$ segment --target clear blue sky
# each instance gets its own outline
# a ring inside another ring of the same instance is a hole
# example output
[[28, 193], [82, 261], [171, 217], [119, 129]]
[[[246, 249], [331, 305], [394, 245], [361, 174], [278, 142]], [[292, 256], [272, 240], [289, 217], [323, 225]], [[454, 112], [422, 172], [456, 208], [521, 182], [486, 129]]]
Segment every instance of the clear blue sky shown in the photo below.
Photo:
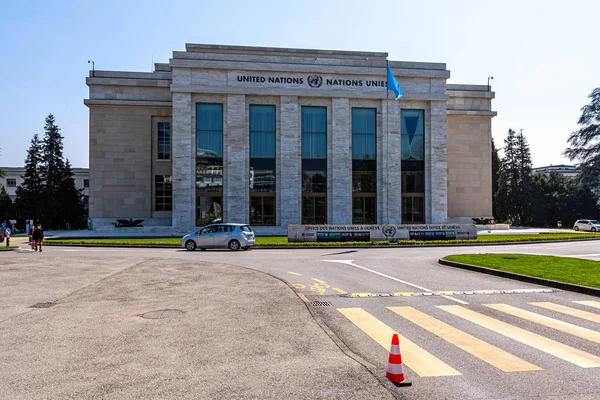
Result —
[[497, 93], [492, 108], [499, 113], [493, 120], [493, 136], [498, 147], [502, 147], [508, 129], [522, 130], [530, 144], [534, 166], [569, 163], [562, 155], [569, 133], [576, 130], [581, 107], [589, 102], [588, 95], [599, 85], [600, 53], [597, 49], [600, 0], [557, 1], [553, 0], [455, 1], [440, 0], [418, 1], [345, 1], [309, 0], [289, 2], [281, 1], [112, 1], [5, 1], [0, 8], [0, 61], [2, 126], [0, 130], [0, 166], [23, 166], [31, 138], [36, 132], [42, 136], [45, 116], [53, 113], [64, 137], [64, 154], [75, 167], [88, 167], [89, 112], [82, 102], [89, 95], [85, 80], [90, 67], [86, 60], [92, 59], [99, 70], [151, 71], [153, 62], [168, 62], [172, 52], [185, 50], [185, 43], [200, 43], [388, 52], [390, 60], [445, 62], [451, 73], [449, 83], [486, 84], [488, 76], [493, 76], [492, 89]]

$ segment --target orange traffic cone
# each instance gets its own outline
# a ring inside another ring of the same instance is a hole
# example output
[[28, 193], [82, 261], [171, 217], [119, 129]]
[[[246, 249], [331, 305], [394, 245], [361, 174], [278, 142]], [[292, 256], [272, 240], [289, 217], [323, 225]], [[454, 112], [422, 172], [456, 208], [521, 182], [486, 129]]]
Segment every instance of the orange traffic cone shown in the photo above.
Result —
[[394, 332], [392, 340], [386, 373], [386, 377], [395, 385], [399, 387], [404, 386], [411, 386], [412, 382], [406, 379], [403, 370], [402, 360], [400, 350], [398, 334]]

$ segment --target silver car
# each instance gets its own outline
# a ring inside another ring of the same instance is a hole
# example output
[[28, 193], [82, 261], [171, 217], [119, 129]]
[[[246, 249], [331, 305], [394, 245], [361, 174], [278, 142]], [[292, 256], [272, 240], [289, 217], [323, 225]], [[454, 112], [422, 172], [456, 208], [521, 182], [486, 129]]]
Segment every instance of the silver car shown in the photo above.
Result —
[[192, 233], [185, 235], [181, 241], [181, 247], [185, 248], [191, 252], [197, 248], [204, 250], [211, 248], [228, 248], [233, 251], [241, 249], [246, 250], [255, 244], [255, 236], [253, 231], [250, 226], [245, 224], [224, 223], [208, 225]]
[[576, 221], [573, 228], [576, 231], [582, 230], [583, 231], [588, 231], [595, 232], [600, 231], [600, 222], [596, 220], [592, 220], [582, 219]]

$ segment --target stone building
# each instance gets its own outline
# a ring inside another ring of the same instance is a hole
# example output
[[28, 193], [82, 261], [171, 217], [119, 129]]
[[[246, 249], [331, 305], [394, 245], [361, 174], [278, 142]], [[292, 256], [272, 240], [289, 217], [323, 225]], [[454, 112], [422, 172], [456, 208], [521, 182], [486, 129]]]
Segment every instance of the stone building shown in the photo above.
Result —
[[449, 71], [443, 63], [388, 61], [405, 94], [398, 100], [387, 90], [386, 70], [387, 53], [186, 44], [186, 51], [175, 51], [168, 64], [155, 64], [155, 72], [91, 71], [87, 81], [90, 97], [83, 102], [90, 108], [90, 216], [96, 229], [111, 229], [116, 219], [144, 219], [144, 226], [157, 230], [186, 231], [220, 217], [227, 222], [250, 223], [258, 234], [285, 234], [287, 224], [378, 224], [471, 222], [471, 217], [492, 216], [491, 171], [491, 118], [497, 114], [490, 109], [494, 93], [485, 85], [448, 85]]

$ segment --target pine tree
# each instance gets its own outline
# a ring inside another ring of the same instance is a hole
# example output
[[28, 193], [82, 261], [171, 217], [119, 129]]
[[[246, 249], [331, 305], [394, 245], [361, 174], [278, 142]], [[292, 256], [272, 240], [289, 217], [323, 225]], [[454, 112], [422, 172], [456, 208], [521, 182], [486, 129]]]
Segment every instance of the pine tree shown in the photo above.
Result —
[[61, 183], [59, 188], [59, 192], [61, 195], [61, 209], [63, 210], [61, 214], [60, 227], [63, 228], [80, 229], [86, 227], [85, 212], [85, 208], [83, 200], [82, 191], [76, 187], [74, 179], [71, 165], [68, 159], [67, 159], [63, 170]]
[[39, 222], [41, 217], [43, 201], [42, 196], [42, 180], [39, 173], [42, 165], [42, 145], [37, 134], [35, 134], [31, 141], [30, 147], [27, 152], [27, 156], [25, 160], [25, 172], [22, 184], [17, 187], [16, 192], [15, 207], [20, 218], [33, 219], [35, 222]]
[[500, 179], [501, 161], [498, 152], [498, 150], [495, 146], [494, 140], [492, 137], [491, 141], [492, 157], [492, 212], [495, 219], [498, 219], [499, 215], [498, 214], [498, 194]]
[[531, 222], [532, 214], [531, 192], [532, 188], [532, 183], [531, 170], [532, 170], [530, 150], [522, 131], [518, 134], [510, 128], [508, 134], [504, 142], [504, 157], [501, 162], [500, 175], [497, 194], [498, 214], [501, 220], [507, 221], [518, 227]]
[[571, 160], [577, 159], [581, 161], [579, 167], [581, 171], [581, 178], [586, 185], [597, 190], [600, 189], [600, 87], [593, 90], [589, 97], [592, 101], [581, 109], [582, 114], [577, 123], [582, 127], [569, 135], [568, 142], [571, 146], [563, 153]]
[[44, 137], [42, 141], [42, 162], [40, 170], [40, 177], [43, 183], [43, 204], [42, 223], [49, 228], [59, 226], [61, 220], [62, 206], [61, 208], [62, 196], [60, 189], [65, 167], [63, 156], [63, 138], [60, 133], [60, 128], [55, 124], [55, 120], [53, 114], [49, 114], [46, 121]]
[[13, 206], [12, 201], [5, 188], [3, 185], [0, 185], [0, 222], [9, 220], [12, 215], [12, 210]]

